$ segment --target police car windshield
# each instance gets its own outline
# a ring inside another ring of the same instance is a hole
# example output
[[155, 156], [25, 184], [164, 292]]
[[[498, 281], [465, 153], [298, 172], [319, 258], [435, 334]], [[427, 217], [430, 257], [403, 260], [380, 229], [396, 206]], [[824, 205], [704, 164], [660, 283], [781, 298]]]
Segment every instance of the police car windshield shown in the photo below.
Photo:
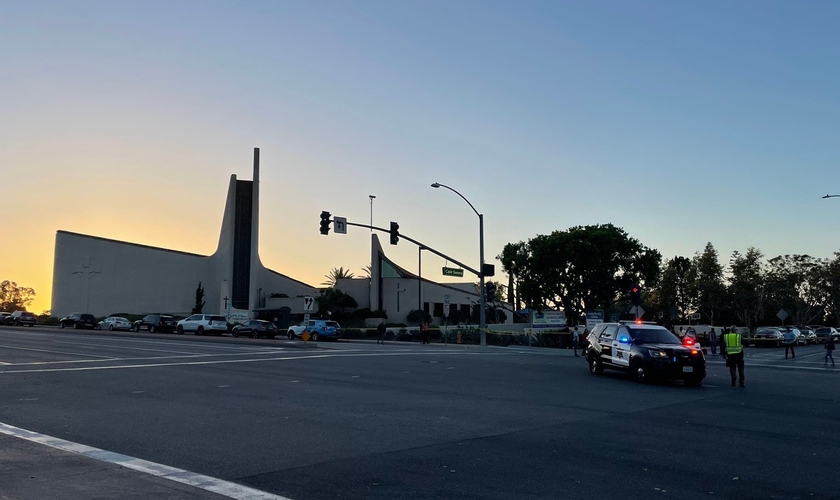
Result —
[[629, 331], [634, 341], [639, 344], [670, 344], [681, 345], [681, 341], [671, 333], [664, 329], [652, 329], [630, 328]]

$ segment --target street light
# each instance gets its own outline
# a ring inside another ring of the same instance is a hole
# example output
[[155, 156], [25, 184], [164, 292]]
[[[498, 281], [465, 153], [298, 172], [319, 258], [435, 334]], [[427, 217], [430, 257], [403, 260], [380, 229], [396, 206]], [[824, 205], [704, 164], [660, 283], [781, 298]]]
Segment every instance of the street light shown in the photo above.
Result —
[[376, 197], [375, 195], [369, 195], [370, 203], [370, 219], [371, 233], [373, 229], [373, 202]]
[[840, 195], [831, 195], [827, 194], [821, 198], [823, 198], [823, 199], [836, 197], [840, 197]]
[[483, 214], [479, 213], [471, 203], [460, 193], [456, 190], [446, 185], [435, 182], [430, 187], [437, 188], [443, 187], [450, 190], [458, 195], [466, 202], [479, 218], [480, 244], [480, 265], [479, 270], [480, 288], [479, 292], [480, 304], [479, 320], [480, 336], [480, 345], [486, 346], [486, 306], [484, 289], [485, 285], [484, 274], [484, 242], [483, 219]]

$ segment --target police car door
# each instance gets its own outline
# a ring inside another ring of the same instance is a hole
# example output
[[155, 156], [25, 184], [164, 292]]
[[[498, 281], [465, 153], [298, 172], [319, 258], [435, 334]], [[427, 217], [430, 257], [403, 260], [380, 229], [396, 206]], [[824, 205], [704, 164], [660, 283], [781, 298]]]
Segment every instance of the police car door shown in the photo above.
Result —
[[601, 348], [601, 361], [605, 363], [613, 363], [613, 343], [617, 329], [617, 326], [613, 325], [608, 325], [603, 331], [599, 337], [599, 344]]
[[618, 332], [613, 340], [612, 346], [613, 350], [613, 363], [619, 366], [625, 367], [629, 367], [630, 355], [631, 337], [628, 328], [623, 325], [618, 328]]

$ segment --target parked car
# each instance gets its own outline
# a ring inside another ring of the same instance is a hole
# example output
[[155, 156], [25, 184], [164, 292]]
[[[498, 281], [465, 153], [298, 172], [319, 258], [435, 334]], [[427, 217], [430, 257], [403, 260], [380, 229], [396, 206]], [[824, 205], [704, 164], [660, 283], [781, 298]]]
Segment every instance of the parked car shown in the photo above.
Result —
[[59, 324], [60, 328], [71, 327], [75, 329], [85, 328], [94, 329], [96, 325], [95, 317], [91, 314], [81, 313], [73, 313], [59, 320]]
[[151, 333], [161, 332], [172, 333], [176, 331], [176, 322], [174, 316], [159, 314], [148, 314], [141, 319], [134, 322], [132, 326], [133, 331], [138, 332], [144, 329], [148, 330]]
[[817, 344], [817, 338], [816, 334], [814, 330], [808, 327], [803, 327], [799, 328], [800, 337], [805, 345], [810, 344]]
[[840, 341], [840, 334], [835, 328], [831, 327], [819, 327], [815, 329], [815, 332], [818, 342], [822, 343], [826, 342], [829, 337], [833, 337], [836, 341]]
[[783, 334], [778, 328], [764, 328], [758, 330], [754, 336], [757, 345], [768, 344], [772, 344], [778, 347], [783, 343]]
[[341, 333], [340, 325], [336, 321], [322, 320], [308, 320], [297, 325], [293, 325], [288, 328], [287, 337], [291, 340], [302, 335], [305, 330], [309, 333], [313, 341], [317, 341], [321, 338], [329, 338], [336, 339], [340, 337]]
[[14, 311], [6, 320], [8, 324], [16, 326], [26, 326], [33, 327], [36, 323], [36, 317], [33, 313], [25, 311]]
[[262, 320], [250, 320], [246, 322], [235, 326], [232, 331], [233, 337], [245, 336], [249, 335], [254, 338], [258, 338], [262, 336], [273, 339], [276, 336], [277, 332], [276, 326], [270, 322]]
[[0, 312], [0, 325], [5, 325], [7, 324], [7, 320], [11, 315], [11, 313], [7, 312]]
[[227, 332], [227, 321], [225, 317], [220, 315], [195, 314], [177, 322], [177, 333], [182, 334], [185, 332], [193, 332], [197, 335], [203, 335], [206, 333], [211, 333], [215, 335], [222, 335]]
[[106, 318], [98, 323], [96, 327], [97, 330], [101, 330], [106, 329], [111, 331], [118, 330], [131, 330], [132, 326], [131, 322], [127, 319], [123, 317], [115, 317], [111, 316]]

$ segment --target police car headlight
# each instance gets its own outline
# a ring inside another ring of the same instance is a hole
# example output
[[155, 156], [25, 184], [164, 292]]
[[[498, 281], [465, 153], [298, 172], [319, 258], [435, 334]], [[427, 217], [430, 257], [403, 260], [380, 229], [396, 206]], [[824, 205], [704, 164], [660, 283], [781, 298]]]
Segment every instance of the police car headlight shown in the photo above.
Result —
[[650, 355], [655, 358], [662, 358], [667, 357], [667, 355], [664, 351], [656, 350], [649, 350]]

